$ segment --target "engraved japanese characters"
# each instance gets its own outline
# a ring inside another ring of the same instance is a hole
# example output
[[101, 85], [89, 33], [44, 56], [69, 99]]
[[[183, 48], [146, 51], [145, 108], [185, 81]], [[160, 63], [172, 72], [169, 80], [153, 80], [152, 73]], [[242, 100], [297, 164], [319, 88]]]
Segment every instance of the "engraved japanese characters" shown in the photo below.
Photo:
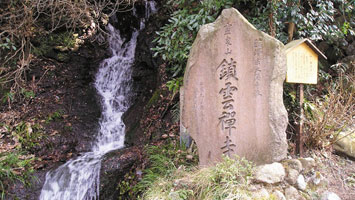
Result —
[[182, 90], [181, 129], [190, 134], [197, 144], [201, 165], [211, 165], [221, 160], [223, 154], [231, 157], [235, 154], [253, 161], [257, 164], [268, 163], [282, 159], [286, 156], [287, 146], [285, 130], [287, 123], [287, 114], [283, 104], [282, 95], [282, 87], [285, 76], [286, 69], [284, 52], [282, 43], [264, 33], [257, 30], [234, 8], [224, 10], [219, 18], [213, 23], [202, 26], [191, 50], [184, 78], [184, 86]]

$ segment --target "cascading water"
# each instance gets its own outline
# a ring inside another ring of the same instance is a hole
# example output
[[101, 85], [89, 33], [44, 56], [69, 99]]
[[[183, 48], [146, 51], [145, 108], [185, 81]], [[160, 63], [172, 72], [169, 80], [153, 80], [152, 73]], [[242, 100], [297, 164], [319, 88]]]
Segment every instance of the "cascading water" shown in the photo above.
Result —
[[[122, 115], [128, 108], [130, 104], [129, 99], [131, 92], [131, 66], [134, 60], [135, 50], [137, 38], [139, 31], [133, 31], [130, 42], [125, 42], [120, 36], [119, 31], [109, 24], [108, 26], [109, 38], [109, 48], [113, 56], [107, 59], [100, 64], [100, 68], [96, 76], [95, 86], [101, 98], [102, 112], [102, 116], [100, 120], [100, 127], [98, 135], [91, 152], [87, 152], [76, 158], [69, 161], [55, 170], [48, 172], [39, 199], [42, 200], [85, 200], [98, 199], [99, 195], [99, 191], [101, 159], [107, 152], [124, 147], [124, 134], [125, 126], [122, 120]], [[146, 17], [150, 17], [147, 14], [155, 13], [155, 1], [147, 1], [146, 7]], [[143, 29], [145, 19], [143, 19], [140, 28]]]

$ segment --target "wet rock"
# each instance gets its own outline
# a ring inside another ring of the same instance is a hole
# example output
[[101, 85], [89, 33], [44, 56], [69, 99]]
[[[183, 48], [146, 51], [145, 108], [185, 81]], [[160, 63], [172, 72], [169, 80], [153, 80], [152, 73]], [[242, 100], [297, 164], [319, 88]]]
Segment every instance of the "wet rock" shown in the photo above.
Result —
[[145, 107], [153, 95], [153, 93], [156, 89], [160, 83], [160, 78], [158, 74], [158, 66], [163, 62], [158, 59], [153, 57], [153, 53], [150, 49], [154, 47], [153, 39], [155, 38], [155, 32], [159, 30], [162, 25], [162, 19], [157, 18], [159, 14], [151, 15], [150, 19], [146, 22], [146, 26], [140, 33], [137, 39], [137, 45], [135, 55], [135, 60], [132, 69], [133, 90], [132, 103], [131, 107], [127, 110], [123, 116], [123, 120], [126, 126], [125, 144], [130, 146], [144, 143], [151, 138], [146, 137], [143, 130], [148, 127], [141, 127], [140, 123]]
[[257, 182], [261, 182], [271, 184], [277, 183], [283, 181], [286, 174], [285, 175], [285, 170], [282, 164], [275, 162], [275, 163], [264, 165], [257, 167], [255, 173], [255, 179]]
[[346, 47], [346, 54], [350, 56], [351, 55], [355, 55], [355, 42], [354, 40], [351, 44]]
[[[47, 119], [41, 122], [44, 127], [46, 133], [48, 133], [37, 148], [35, 152], [36, 157], [41, 157], [41, 168], [36, 171], [34, 175], [35, 179], [29, 187], [24, 187], [21, 182], [17, 182], [7, 191], [22, 200], [30, 200], [38, 199], [47, 172], [62, 164], [73, 156], [75, 156], [81, 152], [90, 150], [91, 142], [97, 132], [99, 118], [101, 113], [101, 109], [96, 95], [96, 91], [92, 83], [95, 77], [95, 73], [101, 60], [105, 58], [105, 47], [94, 44], [82, 46], [77, 53], [69, 52], [71, 63], [59, 63], [45, 59], [38, 61], [34, 60], [33, 66], [27, 73], [29, 81], [34, 77], [35, 81], [38, 82], [36, 96], [28, 106], [24, 118], [29, 117], [33, 118], [39, 115], [45, 118], [56, 112], [62, 111], [63, 115], [57, 119], [45, 122]], [[43, 76], [44, 69], [48, 69], [48, 73]]]
[[139, 162], [142, 148], [136, 147], [132, 147], [130, 148], [122, 149], [111, 152], [105, 155], [103, 159], [101, 164], [100, 179], [100, 199], [105, 200], [115, 200], [123, 197], [119, 195], [122, 194], [121, 188], [119, 187], [119, 183], [123, 180], [126, 173], [134, 169], [133, 167], [136, 162]]

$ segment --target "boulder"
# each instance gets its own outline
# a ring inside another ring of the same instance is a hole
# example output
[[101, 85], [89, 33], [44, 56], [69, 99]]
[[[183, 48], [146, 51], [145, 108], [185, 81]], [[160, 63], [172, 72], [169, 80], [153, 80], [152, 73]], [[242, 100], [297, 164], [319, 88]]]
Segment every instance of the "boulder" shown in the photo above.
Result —
[[339, 134], [337, 138], [339, 138], [340, 139], [336, 141], [333, 146], [336, 151], [340, 153], [342, 153], [350, 157], [355, 158], [355, 128], [354, 126], [351, 128], [347, 129], [347, 130], [340, 133]]
[[283, 181], [286, 174], [285, 171], [284, 166], [283, 168], [282, 164], [275, 162], [275, 163], [263, 165], [256, 168], [255, 175], [255, 180], [258, 182], [266, 183], [271, 184], [277, 183]]
[[266, 164], [279, 161], [285, 158], [287, 153], [286, 127], [288, 122], [287, 113], [283, 103], [283, 84], [286, 72], [286, 60], [284, 46], [280, 41], [258, 30], [252, 25], [234, 8], [225, 9], [214, 23], [203, 25], [200, 29], [191, 49], [184, 77], [182, 105], [181, 122], [184, 137], [188, 132], [196, 143], [198, 147], [200, 166], [212, 165], [222, 160], [223, 155], [230, 156], [237, 155], [245, 158], [257, 164]]

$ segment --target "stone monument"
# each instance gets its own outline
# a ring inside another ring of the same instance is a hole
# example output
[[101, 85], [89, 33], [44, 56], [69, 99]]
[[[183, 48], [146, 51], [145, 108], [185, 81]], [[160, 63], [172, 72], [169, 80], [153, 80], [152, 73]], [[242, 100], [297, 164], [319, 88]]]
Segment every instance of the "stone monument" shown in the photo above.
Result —
[[235, 154], [259, 164], [269, 163], [285, 159], [287, 151], [286, 128], [288, 122], [287, 113], [283, 104], [283, 84], [286, 72], [286, 60], [283, 44], [274, 38], [256, 29], [234, 8], [224, 10], [215, 22], [202, 26], [190, 52], [184, 78], [184, 86], [181, 90], [181, 137], [185, 138], [187, 132], [195, 141], [199, 150], [200, 166], [212, 165], [221, 160], [223, 154], [231, 157]]

